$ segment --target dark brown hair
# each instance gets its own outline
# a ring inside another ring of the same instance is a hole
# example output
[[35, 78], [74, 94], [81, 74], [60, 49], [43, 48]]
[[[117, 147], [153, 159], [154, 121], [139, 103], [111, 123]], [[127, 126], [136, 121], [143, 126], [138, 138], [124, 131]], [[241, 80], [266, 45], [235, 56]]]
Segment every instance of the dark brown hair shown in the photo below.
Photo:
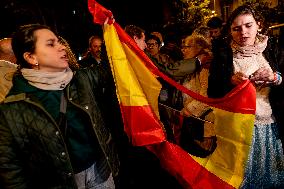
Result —
[[133, 25], [127, 25], [125, 28], [125, 32], [133, 38], [135, 37], [133, 36], [139, 37], [137, 38], [141, 39], [143, 35], [142, 36], [143, 32], [145, 35], [145, 31], [141, 28], [137, 26]]
[[35, 31], [42, 29], [51, 29], [47, 26], [38, 24], [30, 24], [26, 25], [23, 25], [19, 27], [13, 35], [12, 38], [12, 48], [16, 57], [17, 61], [17, 64], [19, 64], [21, 68], [31, 68], [31, 65], [24, 59], [23, 54], [26, 52], [34, 53], [35, 49], [35, 46], [37, 39], [35, 35]]
[[263, 21], [263, 19], [261, 15], [257, 13], [253, 7], [249, 4], [245, 4], [241, 6], [240, 6], [233, 11], [228, 19], [227, 23], [228, 27], [229, 30], [233, 22], [236, 18], [237, 17], [241, 15], [252, 15], [255, 20], [260, 23], [260, 27], [262, 27]]

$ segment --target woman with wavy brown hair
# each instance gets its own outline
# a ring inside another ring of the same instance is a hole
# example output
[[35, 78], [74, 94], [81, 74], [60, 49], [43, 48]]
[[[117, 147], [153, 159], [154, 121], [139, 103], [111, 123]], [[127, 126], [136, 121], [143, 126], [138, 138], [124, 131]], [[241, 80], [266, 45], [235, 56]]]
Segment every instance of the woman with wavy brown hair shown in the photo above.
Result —
[[284, 160], [282, 144], [280, 139], [284, 137], [281, 131], [283, 125], [283, 113], [284, 103], [283, 99], [284, 91], [281, 72], [283, 72], [283, 53], [270, 37], [259, 33], [262, 26], [262, 20], [259, 14], [249, 5], [243, 5], [233, 11], [227, 23], [229, 37], [227, 41], [214, 45], [214, 58], [210, 68], [208, 97], [219, 98], [225, 95], [237, 85], [249, 79], [254, 85], [256, 90], [256, 106], [255, 119], [252, 138], [248, 160], [245, 166], [246, 168], [243, 182], [241, 188], [284, 188]]

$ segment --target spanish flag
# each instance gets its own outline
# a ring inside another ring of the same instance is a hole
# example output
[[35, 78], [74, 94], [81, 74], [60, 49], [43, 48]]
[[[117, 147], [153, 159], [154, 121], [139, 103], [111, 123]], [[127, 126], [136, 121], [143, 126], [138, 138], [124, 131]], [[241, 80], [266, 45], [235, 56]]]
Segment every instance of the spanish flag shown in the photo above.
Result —
[[[255, 115], [255, 89], [249, 81], [243, 83], [236, 88], [223, 98], [219, 99], [209, 99], [193, 92], [187, 89], [175, 82], [159, 71], [143, 51], [141, 51], [133, 40], [124, 31], [118, 24], [109, 22], [108, 24], [104, 24], [104, 38], [116, 88], [124, 123], [124, 128], [133, 145], [146, 147], [156, 155], [160, 160], [161, 165], [175, 177], [186, 188], [202, 188], [206, 189], [215, 188], [222, 189], [239, 188], [242, 182], [250, 148], [252, 136]], [[214, 125], [217, 138], [217, 148], [211, 155], [206, 158], [200, 158], [190, 155], [179, 146], [168, 141], [165, 136], [163, 126], [159, 119], [158, 106], [158, 97], [161, 86], [156, 77], [158, 76], [162, 78], [183, 92], [202, 102], [214, 107], [215, 120]], [[103, 24], [107, 17], [112, 17], [112, 13], [93, 0], [89, 0], [88, 4], [90, 13], [94, 16], [94, 23]]]

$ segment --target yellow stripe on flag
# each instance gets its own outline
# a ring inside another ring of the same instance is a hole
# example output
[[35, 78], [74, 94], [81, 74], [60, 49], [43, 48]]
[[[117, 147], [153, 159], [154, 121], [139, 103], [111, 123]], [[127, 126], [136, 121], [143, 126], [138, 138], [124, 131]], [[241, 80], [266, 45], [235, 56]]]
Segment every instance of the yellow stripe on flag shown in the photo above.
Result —
[[161, 84], [157, 80], [153, 74], [148, 70], [141, 60], [129, 47], [119, 40], [115, 27], [112, 25], [104, 25], [104, 36], [109, 60], [116, 86], [116, 91], [120, 104], [124, 125], [124, 129], [131, 141], [133, 145], [141, 146], [159, 143], [166, 141], [163, 126], [159, 120], [158, 103], [158, 96], [161, 88]]
[[251, 114], [234, 113], [219, 109], [214, 109], [215, 119], [215, 132], [218, 139], [217, 142], [217, 147], [213, 154], [206, 158], [199, 158], [192, 156], [193, 158], [209, 171], [236, 188], [238, 188], [243, 180], [244, 174], [244, 169], [245, 169], [251, 143], [254, 123], [255, 115]]
[[[118, 38], [117, 34], [113, 25], [104, 25], [104, 32], [105, 43], [110, 45], [106, 45], [108, 54], [112, 56], [108, 58], [113, 62], [111, 63], [116, 81], [116, 83], [121, 83], [117, 86], [120, 96], [120, 103], [125, 106], [140, 106], [149, 105], [156, 110], [154, 110], [157, 116], [158, 112], [157, 106], [158, 102], [158, 97], [161, 87], [161, 85], [152, 73], [143, 63], [139, 57], [125, 44], [120, 42]], [[112, 65], [117, 65], [113, 67]]]

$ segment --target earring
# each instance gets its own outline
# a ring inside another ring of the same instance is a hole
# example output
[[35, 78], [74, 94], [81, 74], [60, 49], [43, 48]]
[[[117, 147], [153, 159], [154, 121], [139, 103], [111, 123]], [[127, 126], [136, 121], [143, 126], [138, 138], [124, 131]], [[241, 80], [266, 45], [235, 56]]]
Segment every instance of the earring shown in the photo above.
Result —
[[39, 69], [39, 63], [37, 61], [35, 64], [36, 69]]

